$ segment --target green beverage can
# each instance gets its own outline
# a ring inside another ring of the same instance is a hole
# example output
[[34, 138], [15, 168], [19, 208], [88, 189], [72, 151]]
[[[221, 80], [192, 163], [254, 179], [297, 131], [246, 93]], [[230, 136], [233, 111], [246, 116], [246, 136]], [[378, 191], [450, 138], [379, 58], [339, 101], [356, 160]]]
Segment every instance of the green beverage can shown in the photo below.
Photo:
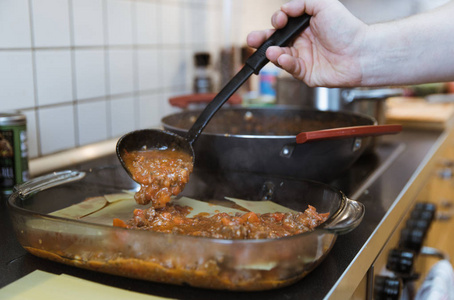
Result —
[[10, 194], [12, 191], [14, 186], [28, 180], [29, 179], [28, 160], [27, 131], [26, 133], [26, 118], [24, 115], [16, 113], [0, 113], [0, 193], [5, 194]]

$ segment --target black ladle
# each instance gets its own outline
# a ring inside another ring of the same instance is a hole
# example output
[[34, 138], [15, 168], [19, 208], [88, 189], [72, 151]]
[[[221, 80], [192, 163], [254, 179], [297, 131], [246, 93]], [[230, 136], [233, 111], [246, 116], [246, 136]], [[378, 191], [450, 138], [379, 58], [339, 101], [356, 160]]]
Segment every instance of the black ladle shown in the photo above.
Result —
[[250, 56], [241, 70], [235, 75], [206, 107], [189, 130], [185, 137], [166, 131], [151, 129], [144, 129], [131, 132], [123, 136], [118, 140], [116, 148], [117, 155], [122, 165], [131, 177], [131, 172], [127, 167], [123, 159], [123, 155], [127, 152], [140, 150], [173, 148], [188, 153], [195, 159], [195, 155], [192, 145], [214, 115], [221, 107], [233, 94], [253, 73], [258, 74], [261, 69], [269, 62], [265, 54], [269, 46], [285, 46], [290, 42], [309, 25], [310, 19], [310, 15], [304, 14], [302, 16], [289, 18], [287, 24], [284, 28], [277, 30]]

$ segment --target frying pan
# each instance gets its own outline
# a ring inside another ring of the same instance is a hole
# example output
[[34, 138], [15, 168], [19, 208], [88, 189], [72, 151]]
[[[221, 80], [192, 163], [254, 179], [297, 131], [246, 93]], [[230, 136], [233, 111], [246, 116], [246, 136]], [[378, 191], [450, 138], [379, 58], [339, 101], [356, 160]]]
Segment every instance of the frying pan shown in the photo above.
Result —
[[[337, 177], [354, 163], [371, 144], [373, 136], [377, 135], [398, 133], [402, 129], [400, 125], [376, 125], [376, 121], [373, 117], [351, 112], [338, 112], [297, 109], [277, 106], [270, 108], [225, 108], [220, 110], [207, 126], [200, 136], [198, 142], [194, 144], [194, 152], [198, 158], [195, 163], [195, 167], [217, 172], [240, 171], [262, 173], [301, 179], [310, 179], [328, 183]], [[200, 114], [200, 110], [189, 110], [163, 117], [162, 124], [165, 130], [181, 135], [185, 134]]]

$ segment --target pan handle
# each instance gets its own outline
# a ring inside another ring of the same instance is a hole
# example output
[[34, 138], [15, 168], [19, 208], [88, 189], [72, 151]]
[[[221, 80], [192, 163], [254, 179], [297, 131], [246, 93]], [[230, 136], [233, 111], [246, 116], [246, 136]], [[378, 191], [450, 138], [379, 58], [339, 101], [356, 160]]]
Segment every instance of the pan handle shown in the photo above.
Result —
[[361, 203], [357, 201], [345, 197], [345, 204], [328, 224], [324, 225], [324, 229], [337, 234], [345, 234], [351, 231], [357, 227], [361, 222], [364, 216], [365, 212], [365, 206]]
[[357, 126], [337, 128], [321, 130], [304, 132], [299, 133], [296, 137], [297, 144], [302, 144], [308, 142], [322, 140], [344, 138], [354, 137], [373, 136], [383, 135], [390, 134], [394, 134], [398, 133], [402, 131], [402, 125], [396, 124], [390, 125], [373, 125]]

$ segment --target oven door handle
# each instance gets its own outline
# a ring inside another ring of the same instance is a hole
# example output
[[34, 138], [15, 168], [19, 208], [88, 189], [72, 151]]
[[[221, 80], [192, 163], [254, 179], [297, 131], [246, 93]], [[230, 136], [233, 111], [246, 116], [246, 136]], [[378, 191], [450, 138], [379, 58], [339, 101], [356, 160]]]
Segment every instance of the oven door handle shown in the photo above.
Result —
[[330, 221], [324, 223], [324, 229], [337, 234], [345, 234], [351, 231], [357, 227], [361, 222], [364, 216], [365, 212], [365, 206], [361, 203], [357, 201], [345, 197], [345, 201], [343, 201], [344, 204], [338, 212]]

